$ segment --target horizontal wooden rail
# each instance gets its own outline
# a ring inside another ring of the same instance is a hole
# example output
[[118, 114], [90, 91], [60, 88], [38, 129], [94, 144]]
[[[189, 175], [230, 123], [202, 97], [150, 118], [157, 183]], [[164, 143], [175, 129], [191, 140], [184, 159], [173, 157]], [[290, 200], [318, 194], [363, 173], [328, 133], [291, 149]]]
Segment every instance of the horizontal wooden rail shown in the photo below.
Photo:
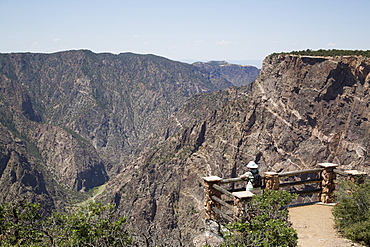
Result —
[[212, 187], [217, 190], [229, 197], [233, 199], [234, 197], [229, 191], [216, 184], [215, 185], [214, 183]]
[[321, 179], [310, 179], [312, 180], [300, 181], [291, 182], [283, 183], [282, 183], [278, 186], [281, 187], [287, 187], [291, 186], [302, 185], [315, 183], [319, 183], [323, 180]]
[[306, 174], [313, 173], [317, 173], [322, 171], [324, 169], [322, 168], [316, 168], [314, 169], [310, 169], [298, 171], [293, 171], [281, 173], [278, 173], [278, 176], [281, 177], [293, 176]]
[[231, 205], [222, 200], [216, 196], [212, 196], [211, 198], [215, 201], [224, 206], [232, 210], [234, 210], [234, 206]]
[[[231, 183], [243, 182], [245, 182], [248, 180], [242, 179], [238, 177], [239, 178], [233, 178], [223, 179], [219, 182], [222, 184]], [[261, 175], [261, 178], [264, 179], [264, 175]]]

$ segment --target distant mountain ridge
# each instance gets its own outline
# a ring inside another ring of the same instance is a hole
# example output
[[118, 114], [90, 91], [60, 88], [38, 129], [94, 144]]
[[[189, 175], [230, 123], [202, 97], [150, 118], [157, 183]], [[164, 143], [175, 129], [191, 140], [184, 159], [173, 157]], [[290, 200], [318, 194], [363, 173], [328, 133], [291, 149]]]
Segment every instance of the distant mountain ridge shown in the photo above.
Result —
[[193, 63], [193, 65], [208, 72], [211, 76], [224, 78], [229, 81], [235, 86], [243, 86], [249, 83], [254, 81], [260, 73], [260, 69], [253, 66], [241, 65], [231, 64], [225, 61], [211, 61], [206, 63], [201, 62], [197, 62]]

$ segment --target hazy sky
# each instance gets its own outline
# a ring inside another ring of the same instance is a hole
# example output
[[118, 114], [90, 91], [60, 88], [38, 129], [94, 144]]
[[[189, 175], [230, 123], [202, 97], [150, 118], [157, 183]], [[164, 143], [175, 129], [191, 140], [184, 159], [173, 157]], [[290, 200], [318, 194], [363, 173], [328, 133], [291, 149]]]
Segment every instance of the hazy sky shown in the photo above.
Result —
[[76, 49], [87, 49], [97, 52], [110, 52], [114, 53], [129, 52], [144, 54], [150, 53], [181, 61], [190, 60], [208, 61], [212, 60], [241, 61], [261, 60], [266, 56], [274, 52], [308, 49], [370, 49], [370, 0], [364, 0], [252, 0], [120, 0], [0, 0], [0, 53], [19, 52], [52, 52]]

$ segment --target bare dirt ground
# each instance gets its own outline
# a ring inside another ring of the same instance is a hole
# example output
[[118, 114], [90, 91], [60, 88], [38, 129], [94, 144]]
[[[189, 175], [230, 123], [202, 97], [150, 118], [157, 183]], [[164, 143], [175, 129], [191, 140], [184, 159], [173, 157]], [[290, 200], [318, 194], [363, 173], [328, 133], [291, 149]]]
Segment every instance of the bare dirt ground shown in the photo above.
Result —
[[333, 206], [332, 205], [318, 204], [310, 204], [308, 205], [298, 206], [289, 208], [290, 220], [293, 224], [293, 227], [297, 230], [299, 239], [298, 242], [298, 246], [303, 247], [339, 247], [358, 246], [362, 246], [357, 244], [356, 244], [351, 241], [341, 237], [334, 228], [334, 222], [331, 210], [332, 210]]

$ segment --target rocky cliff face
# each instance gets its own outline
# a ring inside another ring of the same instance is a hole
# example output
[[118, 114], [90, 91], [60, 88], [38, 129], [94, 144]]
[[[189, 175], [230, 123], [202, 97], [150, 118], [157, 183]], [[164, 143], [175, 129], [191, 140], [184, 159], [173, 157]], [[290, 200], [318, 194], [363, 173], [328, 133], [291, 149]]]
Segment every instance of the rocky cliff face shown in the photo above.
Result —
[[[345, 57], [313, 57], [281, 56], [271, 56], [266, 59], [264, 72], [254, 86], [254, 97], [256, 106], [261, 105], [263, 110], [256, 121], [268, 126], [274, 123], [274, 128], [270, 129], [270, 135], [273, 139], [272, 154], [279, 154], [271, 156], [267, 155], [261, 156], [266, 166], [276, 170], [285, 169], [291, 169], [295, 166], [304, 167], [311, 167], [322, 161], [339, 164], [344, 169], [357, 169], [369, 172], [369, 162], [367, 153], [369, 124], [368, 118], [369, 106], [369, 97], [368, 92], [370, 77], [370, 62], [369, 58], [351, 56]], [[267, 158], [272, 156], [279, 158]]]
[[208, 110], [199, 105], [194, 110], [186, 109], [187, 113], [192, 116], [198, 116], [197, 121], [189, 121], [186, 114], [181, 114], [185, 119], [178, 118], [177, 124], [188, 123], [178, 134], [170, 138], [155, 149], [139, 162], [110, 182], [108, 186], [109, 191], [104, 198], [116, 203], [121, 213], [131, 215], [133, 225], [140, 226], [139, 231], [154, 245], [178, 246], [180, 242], [191, 243], [194, 237], [201, 232], [203, 213], [203, 190], [201, 177], [214, 175], [226, 178], [237, 176], [245, 171], [245, 164], [252, 159], [260, 164], [262, 172], [267, 171], [277, 172], [311, 168], [322, 162], [336, 163], [343, 169], [355, 169], [370, 172], [369, 158], [367, 154], [369, 143], [369, 105], [370, 59], [361, 57], [305, 57], [289, 55], [273, 55], [264, 60], [262, 72], [250, 91], [245, 87], [238, 88], [233, 96], [222, 102], [222, 96], [204, 96], [218, 99], [213, 109]]
[[22, 199], [32, 202], [39, 202], [44, 204], [46, 209], [49, 210], [54, 209], [57, 198], [52, 196], [47, 189], [48, 186], [52, 191], [54, 188], [50, 178], [44, 176], [43, 172], [38, 165], [39, 160], [31, 155], [32, 151], [25, 141], [15, 136], [2, 125], [0, 125], [0, 129], [1, 133], [0, 138], [0, 202], [3, 203]]

